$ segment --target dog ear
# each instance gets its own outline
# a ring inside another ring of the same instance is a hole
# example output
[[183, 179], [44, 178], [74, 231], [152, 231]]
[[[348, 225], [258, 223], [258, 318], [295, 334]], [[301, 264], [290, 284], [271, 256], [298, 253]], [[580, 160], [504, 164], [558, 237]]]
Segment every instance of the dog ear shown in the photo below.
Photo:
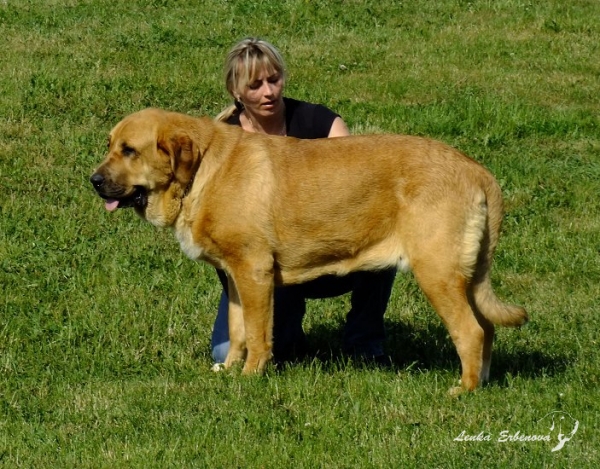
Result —
[[199, 167], [201, 158], [199, 148], [187, 134], [183, 133], [179, 133], [167, 137], [158, 141], [158, 146], [169, 155], [174, 176], [181, 186], [185, 188], [193, 178]]

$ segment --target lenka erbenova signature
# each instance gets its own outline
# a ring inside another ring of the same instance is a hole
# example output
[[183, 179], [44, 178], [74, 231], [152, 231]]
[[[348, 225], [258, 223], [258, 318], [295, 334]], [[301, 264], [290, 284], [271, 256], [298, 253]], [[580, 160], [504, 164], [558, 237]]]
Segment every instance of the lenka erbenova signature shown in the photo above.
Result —
[[[543, 434], [527, 435], [523, 434], [519, 431], [512, 433], [507, 430], [500, 432], [496, 441], [501, 443], [512, 442], [534, 442], [541, 441], [552, 442], [557, 438], [558, 444], [551, 449], [552, 453], [561, 450], [567, 442], [571, 440], [577, 431], [580, 423], [564, 411], [554, 411], [545, 415], [540, 421], [551, 420], [548, 433]], [[463, 431], [453, 441], [472, 442], [492, 441], [492, 433], [482, 432], [476, 435], [470, 435]], [[573, 429], [568, 434], [564, 433], [569, 431], [569, 429]], [[559, 433], [553, 438], [554, 432]]]

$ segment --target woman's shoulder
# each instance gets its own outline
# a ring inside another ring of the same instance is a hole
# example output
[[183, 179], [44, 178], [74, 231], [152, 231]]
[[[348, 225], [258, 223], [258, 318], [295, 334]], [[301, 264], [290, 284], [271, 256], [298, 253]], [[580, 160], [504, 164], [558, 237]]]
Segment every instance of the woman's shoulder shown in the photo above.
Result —
[[239, 126], [241, 126], [240, 116], [240, 112], [234, 112], [223, 122], [225, 122], [230, 125]]
[[286, 113], [296, 113], [306, 115], [334, 115], [339, 118], [338, 114], [333, 111], [327, 107], [321, 104], [313, 103], [305, 101], [298, 100], [291, 98], [283, 97], [286, 107]]
[[329, 134], [333, 122], [339, 115], [324, 105], [307, 102], [285, 97], [284, 100], [286, 108], [286, 118], [288, 131], [288, 135], [300, 138], [326, 138]]

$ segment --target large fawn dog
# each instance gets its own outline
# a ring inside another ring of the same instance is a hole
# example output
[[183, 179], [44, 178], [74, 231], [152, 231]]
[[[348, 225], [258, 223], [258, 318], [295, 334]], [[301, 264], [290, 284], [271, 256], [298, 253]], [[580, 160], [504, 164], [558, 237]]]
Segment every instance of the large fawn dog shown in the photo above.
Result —
[[183, 251], [193, 260], [204, 260], [228, 272], [230, 348], [225, 367], [245, 359], [244, 373], [261, 372], [272, 356], [273, 286], [304, 282], [328, 273], [343, 275], [356, 270], [375, 270], [395, 266], [413, 272], [416, 280], [449, 331], [462, 363], [462, 389], [472, 390], [488, 378], [495, 325], [518, 326], [528, 321], [525, 309], [500, 302], [491, 288], [490, 270], [503, 216], [502, 191], [492, 175], [482, 165], [443, 143], [423, 138], [397, 135], [354, 136], [332, 139], [307, 140], [250, 133], [223, 123], [149, 108], [125, 118], [111, 130], [108, 153], [90, 180], [109, 210], [132, 206], [139, 215], [158, 227], [172, 227]]

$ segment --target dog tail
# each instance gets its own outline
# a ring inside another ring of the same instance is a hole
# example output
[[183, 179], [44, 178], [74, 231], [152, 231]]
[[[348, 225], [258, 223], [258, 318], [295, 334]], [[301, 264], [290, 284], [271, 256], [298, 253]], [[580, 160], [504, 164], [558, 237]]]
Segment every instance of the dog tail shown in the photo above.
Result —
[[473, 294], [475, 303], [479, 312], [487, 319], [494, 324], [503, 326], [516, 327], [525, 324], [528, 320], [527, 313], [523, 307], [504, 303], [500, 301], [493, 291], [488, 276], [488, 280], [474, 287]]
[[473, 223], [478, 226], [479, 241], [477, 257], [471, 277], [470, 300], [473, 307], [487, 319], [494, 324], [503, 326], [516, 327], [524, 324], [529, 320], [526, 310], [520, 306], [503, 303], [493, 291], [490, 274], [494, 252], [498, 241], [503, 215], [503, 205], [501, 189], [492, 176], [484, 189], [479, 205], [480, 209], [478, 210], [480, 223]]

